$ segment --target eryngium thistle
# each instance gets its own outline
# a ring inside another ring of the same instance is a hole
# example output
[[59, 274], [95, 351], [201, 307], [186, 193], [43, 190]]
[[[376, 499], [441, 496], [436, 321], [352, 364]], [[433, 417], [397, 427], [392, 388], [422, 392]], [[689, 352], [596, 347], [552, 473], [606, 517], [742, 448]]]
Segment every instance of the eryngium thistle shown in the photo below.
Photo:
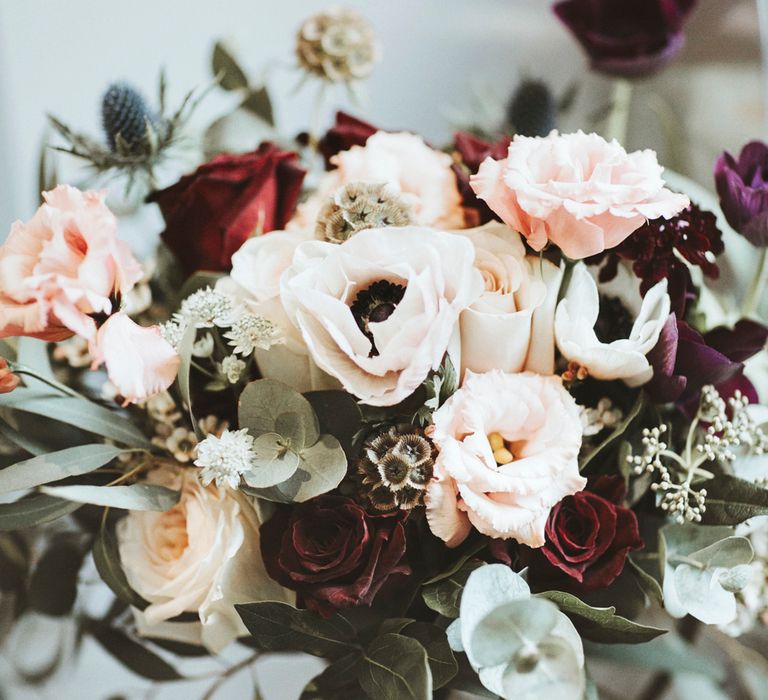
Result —
[[353, 182], [340, 189], [320, 211], [316, 226], [316, 237], [334, 243], [342, 243], [360, 230], [388, 226], [406, 226], [412, 222], [410, 208], [392, 188], [384, 184], [372, 184], [360, 182]]
[[157, 118], [147, 105], [143, 97], [137, 90], [127, 83], [119, 82], [110, 85], [102, 98], [101, 110], [103, 127], [110, 148], [114, 151], [118, 151], [120, 146], [119, 141], [123, 142], [130, 152], [140, 151], [146, 146], [148, 128], [156, 128]]
[[545, 83], [537, 80], [524, 80], [518, 87], [510, 99], [507, 110], [507, 117], [508, 125], [518, 134], [524, 136], [547, 136], [556, 126], [557, 105], [551, 91]]
[[374, 33], [368, 22], [357, 12], [350, 9], [336, 7], [315, 15], [306, 20], [298, 31], [296, 52], [300, 66], [309, 72], [332, 82], [346, 82], [367, 77], [371, 72], [379, 53]]
[[361, 493], [377, 511], [388, 511], [396, 509], [408, 510], [422, 504], [426, 488], [432, 477], [436, 449], [417, 426], [405, 425], [386, 428], [369, 437], [364, 444], [361, 457], [357, 464], [357, 470], [361, 480]]

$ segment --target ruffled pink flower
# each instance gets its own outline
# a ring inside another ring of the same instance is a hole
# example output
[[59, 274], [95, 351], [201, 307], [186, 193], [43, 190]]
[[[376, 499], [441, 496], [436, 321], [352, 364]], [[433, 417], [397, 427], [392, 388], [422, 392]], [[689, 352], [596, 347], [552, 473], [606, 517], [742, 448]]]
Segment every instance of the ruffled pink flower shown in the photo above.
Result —
[[70, 186], [61, 185], [52, 191], [44, 193], [45, 202], [28, 222], [15, 222], [6, 241], [0, 248], [0, 337], [29, 336], [54, 341], [78, 334], [92, 341], [97, 333], [96, 318], [108, 316], [117, 310], [120, 300], [142, 276], [141, 268], [125, 243], [117, 239], [117, 220], [104, 203], [105, 192], [82, 192]]
[[[481, 374], [468, 372], [464, 384], [434, 415], [434, 441], [440, 450], [434, 469], [435, 478], [428, 486], [426, 501], [428, 522], [434, 534], [455, 547], [464, 540], [473, 526], [482, 533], [495, 538], [514, 539], [533, 548], [545, 544], [545, 527], [551, 508], [565, 497], [583, 489], [587, 482], [579, 473], [578, 458], [582, 437], [582, 428], [575, 400], [563, 387], [559, 377], [530, 373], [508, 374], [496, 370]], [[491, 444], [503, 440], [503, 446]]]
[[546, 137], [516, 137], [510, 145], [506, 160], [486, 159], [471, 180], [473, 189], [505, 223], [521, 232], [535, 250], [541, 250], [550, 242], [558, 246], [565, 255], [573, 259], [585, 258], [616, 246], [649, 219], [672, 217], [689, 205], [689, 198], [666, 189], [662, 178], [663, 168], [659, 165], [654, 151], [646, 150], [627, 153], [617, 141], [608, 142], [596, 134], [577, 133], [561, 135], [554, 131]]
[[109, 317], [98, 331], [94, 351], [94, 367], [105, 363], [109, 378], [125, 401], [126, 405], [149, 397], [167, 389], [173, 382], [177, 376], [180, 360], [178, 355], [171, 346], [161, 335], [157, 326], [147, 327], [140, 326], [123, 313], [118, 313]]

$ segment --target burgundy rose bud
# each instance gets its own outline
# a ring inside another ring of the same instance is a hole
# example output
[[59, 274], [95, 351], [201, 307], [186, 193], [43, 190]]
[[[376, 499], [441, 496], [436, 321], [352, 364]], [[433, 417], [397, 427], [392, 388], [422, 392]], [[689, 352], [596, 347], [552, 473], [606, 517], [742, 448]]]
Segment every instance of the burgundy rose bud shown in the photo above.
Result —
[[340, 110], [336, 115], [336, 122], [319, 141], [318, 148], [325, 161], [326, 169], [331, 169], [335, 167], [330, 161], [333, 156], [342, 151], [348, 150], [353, 146], [364, 146], [370, 136], [377, 132], [377, 128], [369, 123], [354, 117]]
[[500, 220], [484, 201], [479, 199], [470, 185], [470, 175], [475, 174], [484, 160], [489, 157], [499, 160], [506, 157], [511, 139], [507, 136], [502, 136], [497, 142], [489, 142], [479, 138], [472, 134], [465, 132], [457, 132], [454, 136], [454, 146], [457, 162], [453, 167], [464, 209], [467, 227], [478, 226], [493, 220]]
[[639, 533], [637, 518], [633, 511], [621, 505], [625, 491], [623, 479], [615, 476], [603, 476], [590, 483], [588, 489], [567, 497], [551, 510], [545, 531], [547, 541], [543, 547], [532, 551], [529, 579], [537, 585], [551, 585], [565, 576], [577, 583], [573, 587], [583, 591], [591, 591], [607, 587], [619, 576], [631, 551], [641, 549], [644, 545]]
[[593, 69], [612, 76], [634, 78], [649, 76], [659, 70], [678, 54], [684, 43], [683, 26], [689, 14], [696, 4], [696, 0], [563, 0], [555, 5], [554, 12], [574, 35], [588, 54]]
[[716, 186], [722, 210], [729, 224], [755, 246], [763, 247], [768, 246], [768, 144], [754, 140], [743, 147], [737, 161], [727, 150], [720, 156], [716, 164], [714, 173]]
[[256, 232], [267, 232], [283, 228], [294, 212], [306, 172], [298, 164], [294, 153], [282, 151], [272, 143], [264, 143], [256, 151], [240, 155], [222, 154], [197, 169], [193, 174], [182, 177], [175, 185], [150, 194], [148, 201], [158, 203], [167, 225], [161, 236], [189, 274], [198, 270], [229, 271], [232, 255]]
[[384, 585], [390, 592], [411, 570], [405, 560], [406, 540], [404, 522], [407, 516], [400, 511], [371, 515], [353, 500], [342, 496], [324, 495], [279, 511], [261, 527], [261, 550], [266, 569], [270, 576], [284, 586], [297, 592], [300, 604], [328, 616], [338, 609], [371, 604], [375, 598], [385, 596]]

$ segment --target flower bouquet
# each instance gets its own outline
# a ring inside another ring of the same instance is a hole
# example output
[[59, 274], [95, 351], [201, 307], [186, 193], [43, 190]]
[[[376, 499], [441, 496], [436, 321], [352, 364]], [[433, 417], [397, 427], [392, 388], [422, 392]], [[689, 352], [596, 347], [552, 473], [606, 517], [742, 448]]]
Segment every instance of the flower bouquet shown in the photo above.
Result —
[[[143, 268], [119, 235], [104, 192], [56, 184], [29, 221], [15, 223], [0, 250], [0, 327], [2, 331], [0, 517], [0, 605], [3, 633], [13, 635], [30, 615], [72, 619], [77, 638], [91, 637], [131, 670], [159, 682], [183, 678], [176, 666], [241, 645], [249, 655], [214, 678], [209, 698], [224, 680], [268, 652], [306, 652], [328, 662], [301, 698], [426, 698], [453, 690], [501, 698], [596, 698], [600, 663], [642, 664], [660, 672], [645, 697], [654, 697], [675, 670], [698, 674], [713, 686], [725, 661], [698, 657], [691, 644], [703, 625], [738, 636], [768, 617], [767, 571], [768, 459], [765, 352], [768, 330], [756, 315], [766, 274], [761, 265], [741, 316], [716, 315], [709, 286], [732, 239], [741, 234], [764, 255], [768, 241], [768, 147], [756, 142], [718, 161], [715, 175], [722, 208], [666, 184], [654, 151], [632, 151], [593, 132], [477, 136], [463, 131], [442, 151], [410, 132], [382, 130], [342, 112], [326, 134], [305, 133], [292, 146], [270, 141], [247, 153], [221, 153], [162, 189], [154, 172], [184, 130], [184, 109], [164, 118], [128, 85], [113, 85], [103, 102], [106, 144], [57, 123], [64, 150], [149, 188], [146, 206], [158, 206], [166, 222], [157, 259]], [[334, 10], [307, 20], [297, 36], [298, 64], [323, 87], [361, 80], [379, 55], [369, 26], [354, 11]], [[217, 45], [213, 64], [221, 88], [242, 94], [241, 108], [272, 121], [267, 88], [253, 85], [224, 45]], [[672, 50], [646, 36], [640, 63], [600, 44], [609, 73], [647, 71]], [[115, 595], [97, 611], [81, 582], [96, 573]], [[586, 38], [589, 13], [571, 0], [557, 10]], [[736, 642], [717, 630], [724, 655], [731, 653]], [[765, 661], [750, 670], [765, 679]]]

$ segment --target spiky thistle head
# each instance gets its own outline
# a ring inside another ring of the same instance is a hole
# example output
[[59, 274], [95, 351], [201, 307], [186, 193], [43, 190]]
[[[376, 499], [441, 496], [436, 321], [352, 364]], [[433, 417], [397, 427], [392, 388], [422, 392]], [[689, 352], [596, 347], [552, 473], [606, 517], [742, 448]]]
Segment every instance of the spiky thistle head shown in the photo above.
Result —
[[113, 151], [126, 150], [130, 153], [140, 152], [147, 147], [148, 131], [157, 129], [159, 120], [156, 114], [150, 109], [141, 93], [128, 83], [124, 82], [115, 82], [110, 85], [104, 94], [101, 105], [102, 123], [109, 147]]

